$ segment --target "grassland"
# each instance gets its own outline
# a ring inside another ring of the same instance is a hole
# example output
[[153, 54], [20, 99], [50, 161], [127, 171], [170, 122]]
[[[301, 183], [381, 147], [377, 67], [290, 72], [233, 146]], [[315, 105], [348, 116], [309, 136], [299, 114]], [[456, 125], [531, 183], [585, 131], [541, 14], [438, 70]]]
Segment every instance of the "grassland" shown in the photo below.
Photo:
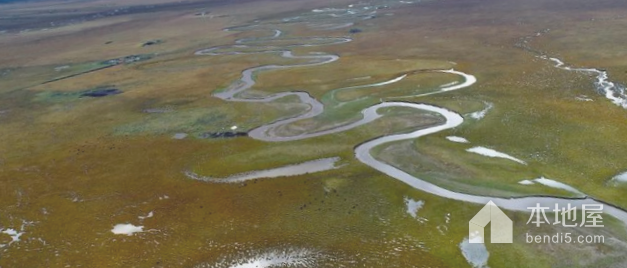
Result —
[[[32, 3], [0, 5], [0, 14], [16, 14], [35, 21], [43, 8], [62, 14], [54, 20], [65, 21], [70, 6], [81, 14], [101, 13], [121, 6], [167, 5], [147, 13], [144, 9], [41, 31], [35, 22], [27, 33], [12, 23], [12, 32], [0, 36], [0, 228], [23, 230], [21, 241], [10, 244], [10, 236], [0, 234], [0, 267], [189, 267], [248, 257], [271, 249], [300, 248], [314, 249], [326, 257], [319, 267], [468, 267], [457, 245], [468, 235], [467, 222], [481, 207], [452, 201], [415, 190], [360, 163], [353, 156], [354, 145], [379, 136], [408, 131], [438, 123], [442, 119], [428, 114], [392, 108], [382, 120], [342, 133], [295, 142], [265, 143], [244, 137], [229, 139], [200, 139], [202, 133], [228, 130], [233, 125], [245, 131], [303, 109], [291, 98], [270, 104], [228, 103], [210, 96], [212, 91], [227, 87], [244, 69], [260, 65], [295, 63], [271, 54], [202, 57], [193, 55], [197, 49], [232, 44], [235, 39], [265, 34], [224, 32], [222, 28], [246, 24], [258, 19], [274, 21], [315, 8], [345, 5], [350, 1], [266, 1], [165, 3], [161, 1], [138, 0], [130, 2], [121, 1], [46, 5]], [[259, 73], [254, 91], [268, 93], [302, 90], [327, 103], [364, 99], [302, 124], [317, 127], [355, 119], [356, 112], [380, 100], [429, 90], [458, 79], [452, 76], [419, 71], [454, 68], [477, 76], [479, 82], [471, 88], [435, 96], [402, 100], [428, 103], [446, 107], [465, 115], [483, 109], [485, 100], [495, 105], [481, 121], [470, 118], [459, 128], [420, 139], [377, 148], [376, 156], [437, 184], [461, 192], [499, 196], [543, 195], [572, 196], [570, 193], [538, 185], [522, 186], [517, 181], [544, 176], [566, 183], [595, 198], [627, 209], [626, 186], [606, 183], [615, 175], [627, 169], [626, 111], [595, 94], [591, 77], [554, 68], [550, 63], [514, 46], [518, 39], [550, 27], [549, 33], [534, 39], [529, 46], [558, 55], [574, 65], [607, 68], [613, 80], [626, 82], [623, 26], [626, 6], [619, 0], [594, 1], [466, 1], [447, 0], [418, 3], [383, 12], [393, 14], [358, 23], [353, 42], [340, 45], [294, 49], [296, 55], [318, 51], [341, 55], [341, 60], [328, 65]], [[514, 245], [488, 245], [490, 267], [622, 267], [627, 236], [622, 225], [609, 219], [601, 233], [617, 241], [600, 245], [535, 245], [522, 242], [525, 232], [553, 233], [561, 230], [583, 233], [585, 229], [565, 230], [555, 227], [538, 230], [525, 225], [528, 214], [507, 212], [516, 224]], [[341, 157], [342, 168], [319, 173], [236, 184], [210, 184], [187, 179], [182, 172], [190, 169], [204, 175], [222, 176], [336, 156]], [[150, 60], [120, 65], [42, 85], [51, 79], [100, 67], [104, 60], [140, 54], [155, 55]], [[474, 145], [493, 148], [526, 160], [527, 166], [468, 153], [463, 150]], [[349, 29], [318, 31], [297, 25], [282, 29], [289, 36], [346, 36]], [[389, 80], [405, 73], [413, 73], [400, 83], [378, 88], [337, 91], [331, 99], [333, 89]], [[78, 92], [111, 85], [125, 93], [104, 98], [76, 98]], [[115, 236], [109, 231], [117, 223], [143, 225], [147, 231], [133, 236]], [[406, 213], [404, 197], [426, 202], [415, 219]], [[450, 135], [466, 137], [472, 145], [453, 143], [443, 138]], [[143, 41], [161, 38], [162, 44], [141, 48]], [[172, 135], [182, 132], [192, 134], [184, 140], [172, 139]], [[577, 101], [579, 94], [595, 99], [591, 102]], [[166, 109], [165, 113], [146, 113], [145, 109]], [[207, 18], [194, 15], [207, 9]], [[152, 211], [155, 217], [138, 219]]]

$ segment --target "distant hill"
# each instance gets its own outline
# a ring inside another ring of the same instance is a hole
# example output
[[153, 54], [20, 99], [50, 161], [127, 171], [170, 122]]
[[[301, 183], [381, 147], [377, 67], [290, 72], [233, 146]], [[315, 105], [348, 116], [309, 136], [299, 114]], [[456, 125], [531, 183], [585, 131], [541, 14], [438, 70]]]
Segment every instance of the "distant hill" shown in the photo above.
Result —
[[19, 2], [43, 2], [48, 0], [0, 0], [0, 4], [16, 3]]

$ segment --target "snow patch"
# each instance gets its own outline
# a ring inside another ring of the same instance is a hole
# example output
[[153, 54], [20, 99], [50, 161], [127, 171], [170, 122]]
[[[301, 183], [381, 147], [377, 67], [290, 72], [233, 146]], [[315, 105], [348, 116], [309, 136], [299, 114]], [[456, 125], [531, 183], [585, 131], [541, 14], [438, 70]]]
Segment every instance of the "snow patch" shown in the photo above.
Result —
[[627, 171], [625, 172], [624, 172], [615, 176], [611, 179], [611, 182], [619, 183], [623, 183], [627, 182]]
[[460, 143], [471, 143], [468, 140], [462, 137], [454, 136], [447, 136], [446, 139], [453, 142]]
[[186, 133], [177, 133], [171, 138], [176, 139], [180, 139], [178, 140], [186, 138], [189, 135]]
[[467, 236], [459, 245], [460, 249], [464, 257], [470, 265], [474, 268], [488, 268], [487, 264], [489, 257], [489, 253], [487, 249], [480, 236], [475, 236], [472, 242]]
[[522, 180], [518, 182], [519, 184], [524, 185], [533, 185], [534, 183], [533, 181], [529, 180]]
[[480, 146], [476, 147], [470, 148], [465, 151], [469, 152], [474, 153], [482, 155], [489, 157], [506, 159], [514, 161], [524, 165], [528, 164], [524, 161], [507, 154], [491, 149], [485, 147], [481, 147]]
[[110, 231], [113, 233], [117, 235], [126, 235], [131, 236], [135, 233], [142, 233], [143, 231], [144, 226], [136, 226], [132, 224], [118, 224], [114, 226], [114, 228]]
[[534, 179], [533, 181], [552, 188], [560, 189], [565, 190], [582, 196], [586, 196], [584, 194], [575, 188], [571, 186], [554, 180], [548, 179], [544, 177], [539, 177], [541, 178]]
[[148, 218], [150, 218], [154, 216], [154, 215], [153, 211], [151, 211], [145, 216], [139, 216], [138, 218], [141, 220]]
[[[318, 254], [307, 250], [302, 249], [300, 250], [274, 251], [258, 255], [252, 258], [231, 262], [228, 267], [231, 268], [259, 268], [282, 267], [312, 267], [315, 265]], [[224, 262], [212, 267], [224, 267]]]
[[493, 103], [485, 102], [484, 102], [486, 106], [483, 110], [474, 112], [468, 115], [474, 119], [479, 120], [485, 117], [488, 112], [494, 107]]
[[340, 168], [337, 165], [340, 159], [339, 157], [332, 157], [330, 158], [326, 158], [304, 162], [302, 163], [264, 170], [255, 171], [237, 174], [224, 178], [217, 178], [206, 176], [202, 176], [190, 171], [186, 171], [185, 174], [188, 178], [201, 181], [219, 183], [238, 183], [261, 178], [270, 178], [294, 176]]
[[0, 229], [1, 233], [6, 234], [10, 236], [12, 240], [9, 244], [9, 245], [15, 242], [17, 242], [21, 241], [20, 238], [24, 233], [22, 230], [22, 232], [18, 232], [17, 230], [9, 228], [10, 229], [2, 230], [4, 229]]
[[420, 200], [417, 201], [407, 197], [405, 197], [404, 200], [406, 205], [406, 209], [407, 213], [411, 215], [413, 218], [417, 218], [417, 212], [423, 207], [424, 203], [424, 201]]

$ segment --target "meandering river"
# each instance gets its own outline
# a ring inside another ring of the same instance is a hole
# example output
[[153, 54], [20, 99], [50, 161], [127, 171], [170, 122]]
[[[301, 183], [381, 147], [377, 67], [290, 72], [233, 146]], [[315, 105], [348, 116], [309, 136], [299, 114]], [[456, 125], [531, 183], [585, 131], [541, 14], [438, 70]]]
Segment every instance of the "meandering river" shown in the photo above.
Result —
[[[337, 55], [322, 53], [312, 53], [305, 55], [294, 55], [290, 49], [305, 46], [337, 45], [353, 41], [348, 37], [328, 37], [282, 38], [283, 31], [272, 29], [272, 35], [261, 37], [235, 40], [235, 45], [214, 47], [197, 51], [196, 55], [226, 55], [268, 53], [275, 53], [285, 58], [307, 62], [290, 65], [265, 65], [244, 70], [240, 78], [227, 88], [214, 93], [213, 96], [227, 101], [244, 102], [270, 102], [289, 96], [295, 96], [310, 108], [304, 112], [260, 126], [250, 131], [248, 135], [254, 139], [271, 142], [294, 141], [346, 131], [371, 122], [382, 117], [377, 111], [382, 108], [397, 107], [411, 108], [421, 112], [435, 113], [446, 119], [444, 124], [418, 130], [408, 133], [385, 136], [368, 141], [355, 147], [355, 156], [361, 162], [416, 189], [445, 198], [476, 204], [485, 204], [491, 200], [500, 207], [508, 210], [530, 212], [528, 207], [541, 206], [553, 208], [557, 203], [561, 208], [569, 204], [576, 206], [595, 204], [604, 205], [604, 211], [627, 224], [627, 212], [618, 208], [590, 198], [564, 198], [545, 196], [537, 196], [517, 198], [502, 198], [467, 194], [452, 191], [423, 180], [378, 159], [371, 154], [372, 149], [388, 143], [417, 138], [454, 128], [462, 124], [465, 120], [461, 115], [448, 109], [428, 104], [396, 101], [382, 102], [361, 110], [362, 118], [356, 121], [321, 131], [289, 136], [278, 136], [274, 130], [301, 120], [313, 118], [323, 113], [325, 109], [325, 105], [306, 92], [285, 92], [259, 97], [246, 96], [246, 91], [255, 85], [254, 75], [261, 71], [319, 66], [337, 61], [341, 57]], [[401, 98], [413, 98], [445, 93], [470, 87], [478, 80], [474, 76], [457, 70], [438, 70], [438, 72], [460, 75], [464, 82], [447, 84], [432, 92], [400, 97]], [[391, 80], [358, 86], [356, 87], [372, 87], [388, 85], [401, 81], [406, 75]], [[229, 31], [257, 29], [256, 24], [225, 29]], [[279, 46], [271, 45], [278, 41], [293, 41], [293, 44]], [[564, 65], [558, 62], [558, 67]]]

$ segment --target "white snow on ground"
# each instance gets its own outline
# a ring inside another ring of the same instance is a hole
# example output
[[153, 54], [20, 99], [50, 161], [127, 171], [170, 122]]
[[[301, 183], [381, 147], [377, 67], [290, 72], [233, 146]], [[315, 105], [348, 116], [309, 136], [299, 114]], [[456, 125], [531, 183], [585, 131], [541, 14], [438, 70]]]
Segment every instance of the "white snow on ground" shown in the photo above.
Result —
[[0, 244], [0, 248], [3, 248], [9, 246], [14, 243], [16, 242], [20, 242], [21, 240], [21, 236], [25, 234], [25, 229], [27, 226], [31, 226], [35, 223], [31, 221], [22, 220], [22, 224], [18, 231], [17, 229], [9, 228], [8, 229], [0, 228], [0, 234], [5, 234], [11, 237], [11, 241], [7, 244]]
[[295, 265], [300, 261], [296, 258], [292, 258], [290, 255], [286, 256], [268, 255], [270, 256], [257, 257], [259, 258], [249, 260], [245, 263], [232, 266], [229, 267], [234, 268], [260, 268], [280, 266], [291, 265]]
[[150, 218], [154, 216], [154, 215], [153, 211], [151, 211], [145, 216], [139, 216], [138, 218], [141, 220], [148, 218]]
[[252, 258], [228, 262], [224, 261], [211, 266], [206, 265], [202, 267], [225, 267], [225, 263], [230, 268], [259, 268], [282, 267], [313, 267], [319, 254], [303, 249], [297, 250], [290, 250], [274, 251], [258, 255]]
[[582, 196], [586, 196], [584, 194], [575, 188], [566, 184], [553, 180], [545, 178], [546, 177], [541, 177], [539, 178], [533, 180], [533, 181], [552, 188], [560, 189], [565, 190]]
[[407, 197], [404, 198], [407, 209], [406, 207], [406, 209], [407, 213], [411, 215], [413, 218], [417, 218], [417, 212], [423, 207], [424, 203], [424, 201], [420, 200], [417, 201]]
[[471, 113], [469, 116], [474, 119], [479, 120], [485, 117], [488, 112], [494, 107], [493, 103], [488, 102], [484, 102], [486, 106], [483, 110]]
[[528, 164], [524, 161], [504, 153], [496, 151], [492, 149], [487, 148], [478, 146], [479, 147], [476, 147], [470, 148], [465, 151], [469, 152], [474, 153], [482, 155], [489, 157], [498, 158], [502, 158], [514, 161], [524, 165]]
[[453, 142], [460, 143], [471, 143], [468, 140], [462, 137], [454, 136], [447, 136], [446, 139]]
[[533, 181], [529, 180], [522, 180], [518, 182], [519, 184], [524, 185], [533, 185], [534, 183]]
[[347, 9], [331, 8], [323, 8], [321, 9], [313, 9], [312, 12], [316, 13], [333, 12], [342, 12], [347, 11]]
[[187, 137], [189, 135], [185, 133], [176, 133], [173, 137], [173, 139], [183, 139]]
[[144, 226], [137, 226], [130, 224], [118, 224], [114, 226], [114, 227], [111, 231], [112, 233], [117, 234], [132, 236], [135, 233], [139, 233], [143, 232], [143, 230]]
[[[489, 257], [489, 253], [484, 243], [470, 243], [469, 238], [467, 237], [459, 244], [462, 254], [469, 264], [474, 268], [487, 268], [487, 265]], [[475, 239], [481, 239], [480, 238], [472, 238]]]
[[581, 95], [574, 98], [579, 101], [583, 101], [587, 102], [594, 101], [594, 100], [585, 95]]
[[262, 170], [243, 173], [233, 175], [226, 178], [215, 178], [206, 176], [202, 176], [190, 171], [186, 171], [185, 174], [188, 178], [207, 182], [222, 183], [237, 183], [262, 178], [271, 178], [293, 176], [324, 171], [339, 168], [336, 164], [340, 159], [339, 157], [333, 157], [329, 158], [326, 158], [309, 161], [297, 164], [280, 167], [272, 169]]
[[613, 177], [611, 181], [615, 182], [619, 182], [622, 183], [627, 182], [627, 171]]
[[10, 236], [12, 240], [9, 244], [20, 241], [20, 237], [25, 233], [23, 232], [19, 232], [14, 229], [8, 228], [10, 229], [2, 230], [4, 229], [0, 229], [1, 233], [5, 234]]

